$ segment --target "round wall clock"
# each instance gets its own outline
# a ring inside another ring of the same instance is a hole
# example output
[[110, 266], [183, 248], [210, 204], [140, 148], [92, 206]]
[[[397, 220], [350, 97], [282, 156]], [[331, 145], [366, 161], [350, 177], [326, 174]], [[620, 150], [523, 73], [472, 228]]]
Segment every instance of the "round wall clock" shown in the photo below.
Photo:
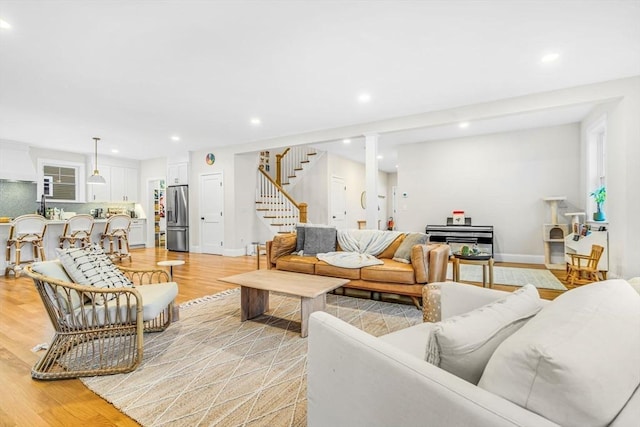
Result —
[[213, 165], [215, 162], [215, 155], [212, 153], [208, 153], [206, 156], [206, 163], [209, 165]]

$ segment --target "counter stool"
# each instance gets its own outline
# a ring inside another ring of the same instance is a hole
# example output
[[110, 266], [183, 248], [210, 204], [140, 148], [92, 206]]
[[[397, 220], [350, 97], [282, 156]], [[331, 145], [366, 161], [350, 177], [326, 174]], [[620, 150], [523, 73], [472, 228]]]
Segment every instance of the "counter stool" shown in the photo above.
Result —
[[[46, 220], [43, 216], [34, 214], [27, 214], [15, 218], [11, 226], [7, 240], [6, 255], [7, 266], [5, 270], [5, 276], [8, 276], [9, 272], [13, 270], [15, 277], [19, 277], [22, 268], [21, 263], [33, 262], [37, 258], [42, 261], [46, 260], [43, 241], [46, 230], [47, 224]], [[21, 258], [22, 246], [26, 244], [31, 244], [33, 258], [24, 262]], [[15, 258], [13, 262], [11, 260], [11, 247], [15, 247]]]
[[101, 240], [102, 244], [106, 238], [109, 242], [109, 246], [107, 253], [113, 260], [120, 261], [124, 258], [129, 258], [130, 263], [132, 260], [130, 252], [128, 237], [131, 223], [131, 216], [124, 214], [117, 214], [108, 218], [104, 231], [101, 235]]
[[80, 242], [80, 247], [91, 246], [91, 235], [94, 225], [94, 219], [91, 215], [85, 214], [79, 214], [81, 215], [76, 215], [68, 219], [65, 223], [63, 232], [59, 239], [59, 248], [64, 248], [65, 241], [69, 243], [69, 247], [76, 247], [76, 242]]

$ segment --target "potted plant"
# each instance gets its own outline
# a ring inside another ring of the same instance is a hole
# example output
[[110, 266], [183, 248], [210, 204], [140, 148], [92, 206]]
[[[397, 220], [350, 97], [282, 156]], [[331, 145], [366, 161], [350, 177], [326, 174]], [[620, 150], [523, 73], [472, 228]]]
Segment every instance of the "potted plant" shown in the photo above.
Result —
[[606, 188], [603, 186], [590, 193], [590, 196], [594, 198], [597, 206], [597, 211], [593, 215], [594, 221], [605, 221], [606, 217], [604, 212], [602, 209], [602, 205], [606, 199]]

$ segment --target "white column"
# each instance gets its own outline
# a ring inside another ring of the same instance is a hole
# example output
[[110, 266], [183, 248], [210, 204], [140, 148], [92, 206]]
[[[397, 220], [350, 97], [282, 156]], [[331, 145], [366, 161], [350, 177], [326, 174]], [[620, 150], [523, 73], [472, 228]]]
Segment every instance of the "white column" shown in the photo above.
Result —
[[366, 189], [366, 229], [378, 229], [378, 163], [377, 159], [379, 134], [365, 134], [365, 167]]

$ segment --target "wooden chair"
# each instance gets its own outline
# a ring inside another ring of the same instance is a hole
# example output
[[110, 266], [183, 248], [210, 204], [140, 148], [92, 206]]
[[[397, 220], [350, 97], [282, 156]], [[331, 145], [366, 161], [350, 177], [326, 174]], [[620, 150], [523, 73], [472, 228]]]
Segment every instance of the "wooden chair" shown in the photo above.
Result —
[[[26, 274], [32, 278], [55, 330], [55, 334], [46, 352], [30, 371], [33, 379], [52, 380], [131, 372], [139, 366], [143, 356], [143, 333], [164, 331], [172, 322], [173, 302], [178, 291], [177, 284], [170, 282], [167, 272], [163, 270], [139, 270], [130, 268], [118, 267], [135, 286], [120, 288], [100, 288], [71, 282], [60, 262], [56, 260], [34, 263], [25, 268]], [[100, 304], [95, 301], [105, 301]]]
[[568, 268], [568, 272], [566, 280], [572, 285], [577, 284], [585, 284], [600, 281], [600, 272], [598, 269], [598, 264], [604, 250], [604, 247], [597, 245], [592, 245], [591, 253], [589, 255], [585, 255], [572, 253], [568, 254], [571, 258], [571, 262], [567, 266]]
[[[43, 216], [34, 214], [27, 214], [15, 218], [10, 229], [6, 249], [6, 263], [5, 276], [8, 276], [9, 272], [13, 270], [15, 277], [19, 277], [22, 268], [21, 264], [27, 262], [32, 262], [37, 259], [41, 260], [45, 260], [45, 254], [43, 241], [47, 226], [46, 220]], [[27, 244], [32, 244], [32, 259], [26, 261], [22, 259], [22, 247]], [[15, 257], [12, 263], [11, 256], [12, 248], [15, 248]]]
[[132, 261], [128, 240], [131, 222], [131, 216], [124, 214], [118, 214], [110, 217], [107, 221], [104, 232], [101, 235], [101, 242], [104, 242], [105, 239], [109, 241], [108, 250], [104, 251], [115, 261], [120, 261], [125, 258], [129, 258], [130, 263]]
[[70, 247], [75, 247], [79, 241], [81, 247], [90, 246], [91, 244], [91, 235], [94, 225], [94, 219], [91, 215], [85, 214], [79, 214], [81, 215], [76, 215], [68, 219], [65, 223], [62, 235], [60, 236], [59, 247], [64, 248], [65, 242], [68, 242]]

